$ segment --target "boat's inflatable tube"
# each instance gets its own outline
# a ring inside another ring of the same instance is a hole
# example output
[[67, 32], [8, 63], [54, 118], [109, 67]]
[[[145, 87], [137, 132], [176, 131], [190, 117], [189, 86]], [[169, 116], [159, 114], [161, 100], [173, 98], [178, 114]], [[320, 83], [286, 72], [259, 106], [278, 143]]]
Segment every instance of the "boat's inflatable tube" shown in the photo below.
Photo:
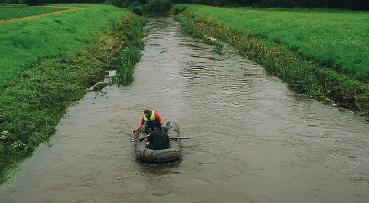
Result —
[[[143, 139], [142, 141], [137, 141], [135, 144], [135, 153], [136, 159], [147, 162], [158, 163], [168, 162], [177, 160], [181, 158], [180, 139], [170, 139], [170, 146], [168, 149], [158, 150], [154, 150], [147, 148], [146, 149], [146, 145], [147, 139]], [[167, 132], [169, 137], [176, 138], [174, 137], [179, 137], [179, 133], [180, 133], [178, 125], [174, 122], [168, 122], [165, 128], [169, 128]]]

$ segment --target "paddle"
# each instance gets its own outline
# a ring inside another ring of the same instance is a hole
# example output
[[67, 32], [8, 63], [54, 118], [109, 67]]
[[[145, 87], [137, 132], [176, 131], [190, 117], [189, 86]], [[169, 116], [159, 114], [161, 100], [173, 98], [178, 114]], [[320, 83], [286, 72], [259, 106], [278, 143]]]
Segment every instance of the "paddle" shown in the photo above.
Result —
[[169, 139], [175, 139], [173, 140], [180, 139], [191, 139], [188, 137], [169, 137]]
[[[143, 137], [133, 139], [133, 140], [130, 141], [132, 142], [141, 141], [142, 140], [149, 137], [151, 134], [151, 133]], [[133, 136], [134, 138], [134, 133]]]
[[[142, 140], [149, 137], [151, 135], [148, 135], [140, 138], [137, 138], [130, 141], [132, 142], [141, 141]], [[188, 137], [169, 137], [169, 139], [177, 140], [178, 139], [191, 139]]]

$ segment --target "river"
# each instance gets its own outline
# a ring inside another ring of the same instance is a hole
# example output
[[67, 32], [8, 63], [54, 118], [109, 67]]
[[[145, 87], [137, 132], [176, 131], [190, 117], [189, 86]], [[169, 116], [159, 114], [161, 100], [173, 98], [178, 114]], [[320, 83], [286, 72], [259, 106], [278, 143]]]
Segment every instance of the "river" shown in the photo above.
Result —
[[[127, 87], [109, 86], [98, 92], [90, 92], [80, 101], [70, 108], [58, 126], [56, 134], [38, 148], [34, 155], [22, 163], [11, 180], [0, 188], [0, 202], [366, 202], [369, 198], [369, 124], [358, 115], [302, 97], [293, 92], [279, 79], [267, 73], [263, 67], [252, 63], [226, 47], [223, 55], [214, 54], [213, 48], [185, 35], [177, 22], [170, 18], [157, 18], [150, 20], [146, 28], [145, 48], [141, 62], [137, 64], [133, 83]], [[130, 140], [130, 133], [137, 123], [145, 108], [156, 110], [168, 121], [177, 121], [182, 135], [192, 139], [182, 141], [183, 159], [175, 163], [158, 165], [140, 163], [134, 159], [134, 147]]]

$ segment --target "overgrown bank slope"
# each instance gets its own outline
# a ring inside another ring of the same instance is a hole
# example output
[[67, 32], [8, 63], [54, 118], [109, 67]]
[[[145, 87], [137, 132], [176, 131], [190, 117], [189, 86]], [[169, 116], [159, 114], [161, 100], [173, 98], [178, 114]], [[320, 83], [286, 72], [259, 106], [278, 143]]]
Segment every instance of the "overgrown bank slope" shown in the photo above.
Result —
[[317, 99], [329, 98], [342, 106], [356, 111], [365, 112], [369, 111], [369, 87], [367, 83], [369, 79], [369, 38], [365, 37], [369, 34], [365, 29], [368, 27], [367, 12], [353, 12], [339, 11], [333, 12], [310, 10], [298, 10], [231, 8], [220, 8], [197, 5], [186, 5], [186, 10], [177, 17], [188, 30], [194, 30], [208, 36], [217, 38], [234, 46], [244, 55], [264, 66], [271, 72], [286, 81], [297, 91], [311, 96]]
[[[144, 20], [124, 10], [119, 10], [120, 19], [116, 19], [114, 26], [108, 26], [99, 33], [95, 33], [94, 37], [84, 42], [83, 45], [78, 40], [74, 41], [79, 36], [73, 36], [69, 42], [69, 46], [74, 48], [70, 54], [64, 52], [57, 56], [52, 57], [40, 58], [37, 63], [26, 67], [22, 70], [13, 75], [14, 79], [8, 80], [6, 85], [2, 86], [0, 92], [0, 183], [4, 181], [6, 177], [4, 173], [17, 164], [18, 161], [31, 154], [34, 149], [43, 141], [53, 134], [56, 126], [68, 106], [74, 102], [82, 98], [86, 92], [86, 88], [91, 86], [103, 78], [106, 70], [113, 69], [117, 69], [121, 70], [126, 63], [125, 55], [126, 51], [122, 51], [128, 46], [132, 49], [132, 41], [139, 47], [136, 50], [143, 47], [142, 37]], [[58, 30], [54, 31], [44, 24], [50, 35], [57, 35]], [[137, 61], [139, 53], [136, 51], [133, 55]], [[96, 16], [91, 15], [91, 22]], [[109, 20], [104, 23], [110, 25]], [[118, 82], [123, 83], [122, 79]], [[131, 78], [128, 74], [127, 78]]]

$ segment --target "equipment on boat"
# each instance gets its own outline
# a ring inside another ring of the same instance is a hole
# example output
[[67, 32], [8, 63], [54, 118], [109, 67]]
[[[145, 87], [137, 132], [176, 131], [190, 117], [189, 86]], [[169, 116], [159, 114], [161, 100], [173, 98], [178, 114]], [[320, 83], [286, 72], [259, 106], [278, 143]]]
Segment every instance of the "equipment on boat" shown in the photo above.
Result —
[[154, 150], [147, 147], [147, 138], [149, 138], [150, 134], [145, 134], [141, 132], [134, 134], [134, 139], [130, 141], [135, 143], [135, 153], [136, 159], [147, 162], [156, 163], [160, 163], [174, 161], [181, 158], [180, 139], [189, 139], [189, 137], [180, 137], [179, 135], [180, 133], [178, 125], [174, 122], [168, 122], [163, 128], [167, 133], [169, 137], [169, 148], [160, 150]]

